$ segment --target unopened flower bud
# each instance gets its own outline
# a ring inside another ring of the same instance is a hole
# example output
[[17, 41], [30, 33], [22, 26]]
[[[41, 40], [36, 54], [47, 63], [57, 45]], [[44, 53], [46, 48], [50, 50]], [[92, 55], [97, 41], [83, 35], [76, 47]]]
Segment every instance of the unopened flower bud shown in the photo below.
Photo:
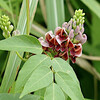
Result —
[[80, 27], [78, 25], [75, 30], [75, 33], [79, 33]]
[[74, 32], [73, 34], [74, 30], [72, 29], [69, 33], [69, 37], [71, 40], [74, 36]]
[[13, 25], [10, 25], [8, 30], [11, 32], [13, 29]]
[[15, 30], [14, 32], [13, 30], [12, 36], [15, 36], [20, 35], [20, 31], [19, 30]]

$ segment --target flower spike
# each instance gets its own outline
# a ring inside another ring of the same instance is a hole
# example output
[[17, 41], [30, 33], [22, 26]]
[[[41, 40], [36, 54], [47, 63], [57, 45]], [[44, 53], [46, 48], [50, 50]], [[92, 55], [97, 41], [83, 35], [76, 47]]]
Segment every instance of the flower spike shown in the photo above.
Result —
[[77, 10], [76, 9], [75, 14], [72, 19], [68, 22], [64, 22], [62, 25], [62, 27], [57, 27], [54, 32], [54, 35], [52, 31], [47, 32], [45, 36], [45, 40], [42, 39], [44, 38], [39, 38], [39, 40], [44, 50], [49, 52], [55, 56], [53, 57], [59, 57], [66, 60], [69, 58], [71, 58], [72, 62], [75, 63], [77, 57], [80, 57], [82, 54], [82, 45], [87, 41], [87, 37], [86, 34], [82, 34], [84, 33], [84, 21], [85, 23], [84, 19], [85, 19], [84, 17], [85, 13], [83, 13], [83, 10], [79, 10], [81, 9]]

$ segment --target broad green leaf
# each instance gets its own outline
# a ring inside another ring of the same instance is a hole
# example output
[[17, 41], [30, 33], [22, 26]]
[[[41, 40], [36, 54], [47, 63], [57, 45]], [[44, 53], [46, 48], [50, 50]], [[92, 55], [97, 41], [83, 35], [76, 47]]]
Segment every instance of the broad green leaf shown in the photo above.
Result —
[[88, 7], [100, 18], [100, 4], [95, 0], [80, 0]]
[[75, 74], [75, 73], [72, 68], [67, 62], [67, 61], [62, 60], [64, 59], [58, 58], [54, 58], [51, 62], [54, 70], [57, 72], [59, 71], [64, 72], [71, 76], [74, 81], [78, 84], [79, 84], [79, 83]]
[[33, 36], [23, 35], [18, 35], [20, 36], [16, 36], [3, 40], [0, 41], [0, 50], [16, 51], [24, 51], [22, 52], [26, 51], [24, 52], [29, 52], [33, 53], [38, 54], [42, 53], [42, 47], [38, 40], [34, 37]]
[[27, 94], [31, 92], [35, 91], [48, 86], [48, 85], [52, 83], [53, 79], [53, 74], [51, 70], [50, 71], [50, 67], [49, 69], [47, 65], [44, 65], [44, 66], [37, 68], [32, 74], [26, 83], [24, 88], [20, 97], [22, 97]]
[[46, 89], [47, 88], [42, 88], [42, 89], [35, 91], [34, 95], [36, 95], [40, 97], [39, 100], [44, 100], [44, 96]]
[[59, 88], [60, 87], [56, 85], [58, 84], [52, 83], [51, 85], [46, 88], [45, 97], [44, 95], [44, 100], [65, 100], [65, 97], [62, 90]]
[[24, 87], [25, 84], [30, 77], [36, 68], [37, 70], [38, 67], [42, 67], [45, 66], [46, 67], [50, 67], [51, 66], [50, 59], [48, 56], [44, 55], [35, 55], [31, 57], [27, 60], [27, 61], [23, 66], [23, 67], [19, 73], [16, 83], [16, 87], [15, 91], [18, 92], [19, 92], [22, 87]]
[[71, 99], [72, 100], [84, 100], [81, 92], [80, 88], [77, 83], [75, 83], [71, 77], [66, 73], [62, 72], [57, 72], [55, 75], [56, 79], [55, 79], [57, 83], [62, 89]]
[[[1, 91], [4, 92], [8, 92], [9, 89], [13, 83], [15, 81], [17, 68], [20, 66], [21, 61], [19, 57], [17, 56], [16, 52], [13, 52], [13, 50], [10, 54], [9, 58], [5, 72], [2, 82], [1, 87]], [[26, 0], [23, 0], [23, 1], [20, 14], [19, 17], [18, 25], [17, 26], [17, 30], [19, 30], [21, 34], [26, 34], [26, 19], [27, 21], [26, 12]], [[29, 0], [30, 8], [30, 27], [32, 22], [32, 21], [34, 17], [36, 11], [38, 0]], [[21, 52], [20, 53], [23, 57], [23, 52]]]
[[27, 95], [20, 99], [19, 98], [20, 94], [11, 94], [5, 93], [1, 93], [0, 96], [0, 100], [37, 100], [41, 97], [32, 95]]

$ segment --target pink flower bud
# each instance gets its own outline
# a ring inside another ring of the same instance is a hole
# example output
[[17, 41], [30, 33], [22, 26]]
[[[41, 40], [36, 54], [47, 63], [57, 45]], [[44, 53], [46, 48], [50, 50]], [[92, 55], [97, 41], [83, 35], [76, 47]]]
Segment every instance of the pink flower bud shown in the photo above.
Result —
[[81, 32], [82, 33], [84, 33], [84, 27], [82, 27]]
[[71, 40], [74, 36], [74, 32], [73, 34], [74, 30], [72, 29], [69, 33], [69, 37]]
[[80, 27], [78, 25], [75, 30], [75, 33], [79, 33]]
[[87, 37], [86, 34], [83, 34], [83, 36], [81, 40], [81, 44], [83, 44], [87, 41]]
[[63, 28], [67, 29], [69, 25], [67, 22], [64, 22], [62, 25]]
[[82, 33], [80, 31], [77, 36], [76, 35], [75, 39], [80, 41], [82, 38]]

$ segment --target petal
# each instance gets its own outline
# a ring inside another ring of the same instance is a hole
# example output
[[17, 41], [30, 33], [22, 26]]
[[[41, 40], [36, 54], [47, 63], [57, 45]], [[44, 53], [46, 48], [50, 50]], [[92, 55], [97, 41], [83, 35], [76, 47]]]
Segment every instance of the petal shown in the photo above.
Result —
[[70, 24], [66, 22], [65, 21], [62, 25], [63, 28], [68, 29], [69, 25]]
[[81, 40], [81, 44], [83, 44], [87, 41], [87, 37], [86, 34], [83, 34], [83, 36]]
[[74, 46], [74, 45], [70, 40], [68, 46], [71, 50], [73, 48]]
[[60, 45], [56, 45], [58, 46], [55, 46], [55, 50], [58, 51], [60, 50]]
[[53, 38], [55, 37], [55, 36], [52, 31], [50, 31], [46, 33], [45, 36], [46, 41], [48, 41]]
[[82, 27], [81, 32], [82, 33], [84, 33], [84, 27]]
[[71, 59], [72, 63], [75, 63], [76, 61], [76, 57], [70, 56], [69, 56]]
[[82, 54], [82, 46], [79, 42], [79, 44], [75, 44], [74, 46], [75, 47], [70, 50], [70, 54], [74, 57], [75, 56], [80, 57]]
[[62, 28], [61, 27], [57, 27], [54, 32], [55, 35], [59, 35], [61, 32]]
[[61, 45], [61, 44], [63, 41], [62, 42], [60, 38], [57, 34], [56, 37], [55, 37], [59, 45]]
[[69, 59], [68, 55], [68, 51], [65, 52], [60, 55], [63, 59], [67, 61], [68, 57]]
[[48, 42], [44, 41], [43, 38], [44, 37], [40, 37], [38, 40], [40, 41], [41, 45], [45, 47], [49, 47], [49, 46]]

